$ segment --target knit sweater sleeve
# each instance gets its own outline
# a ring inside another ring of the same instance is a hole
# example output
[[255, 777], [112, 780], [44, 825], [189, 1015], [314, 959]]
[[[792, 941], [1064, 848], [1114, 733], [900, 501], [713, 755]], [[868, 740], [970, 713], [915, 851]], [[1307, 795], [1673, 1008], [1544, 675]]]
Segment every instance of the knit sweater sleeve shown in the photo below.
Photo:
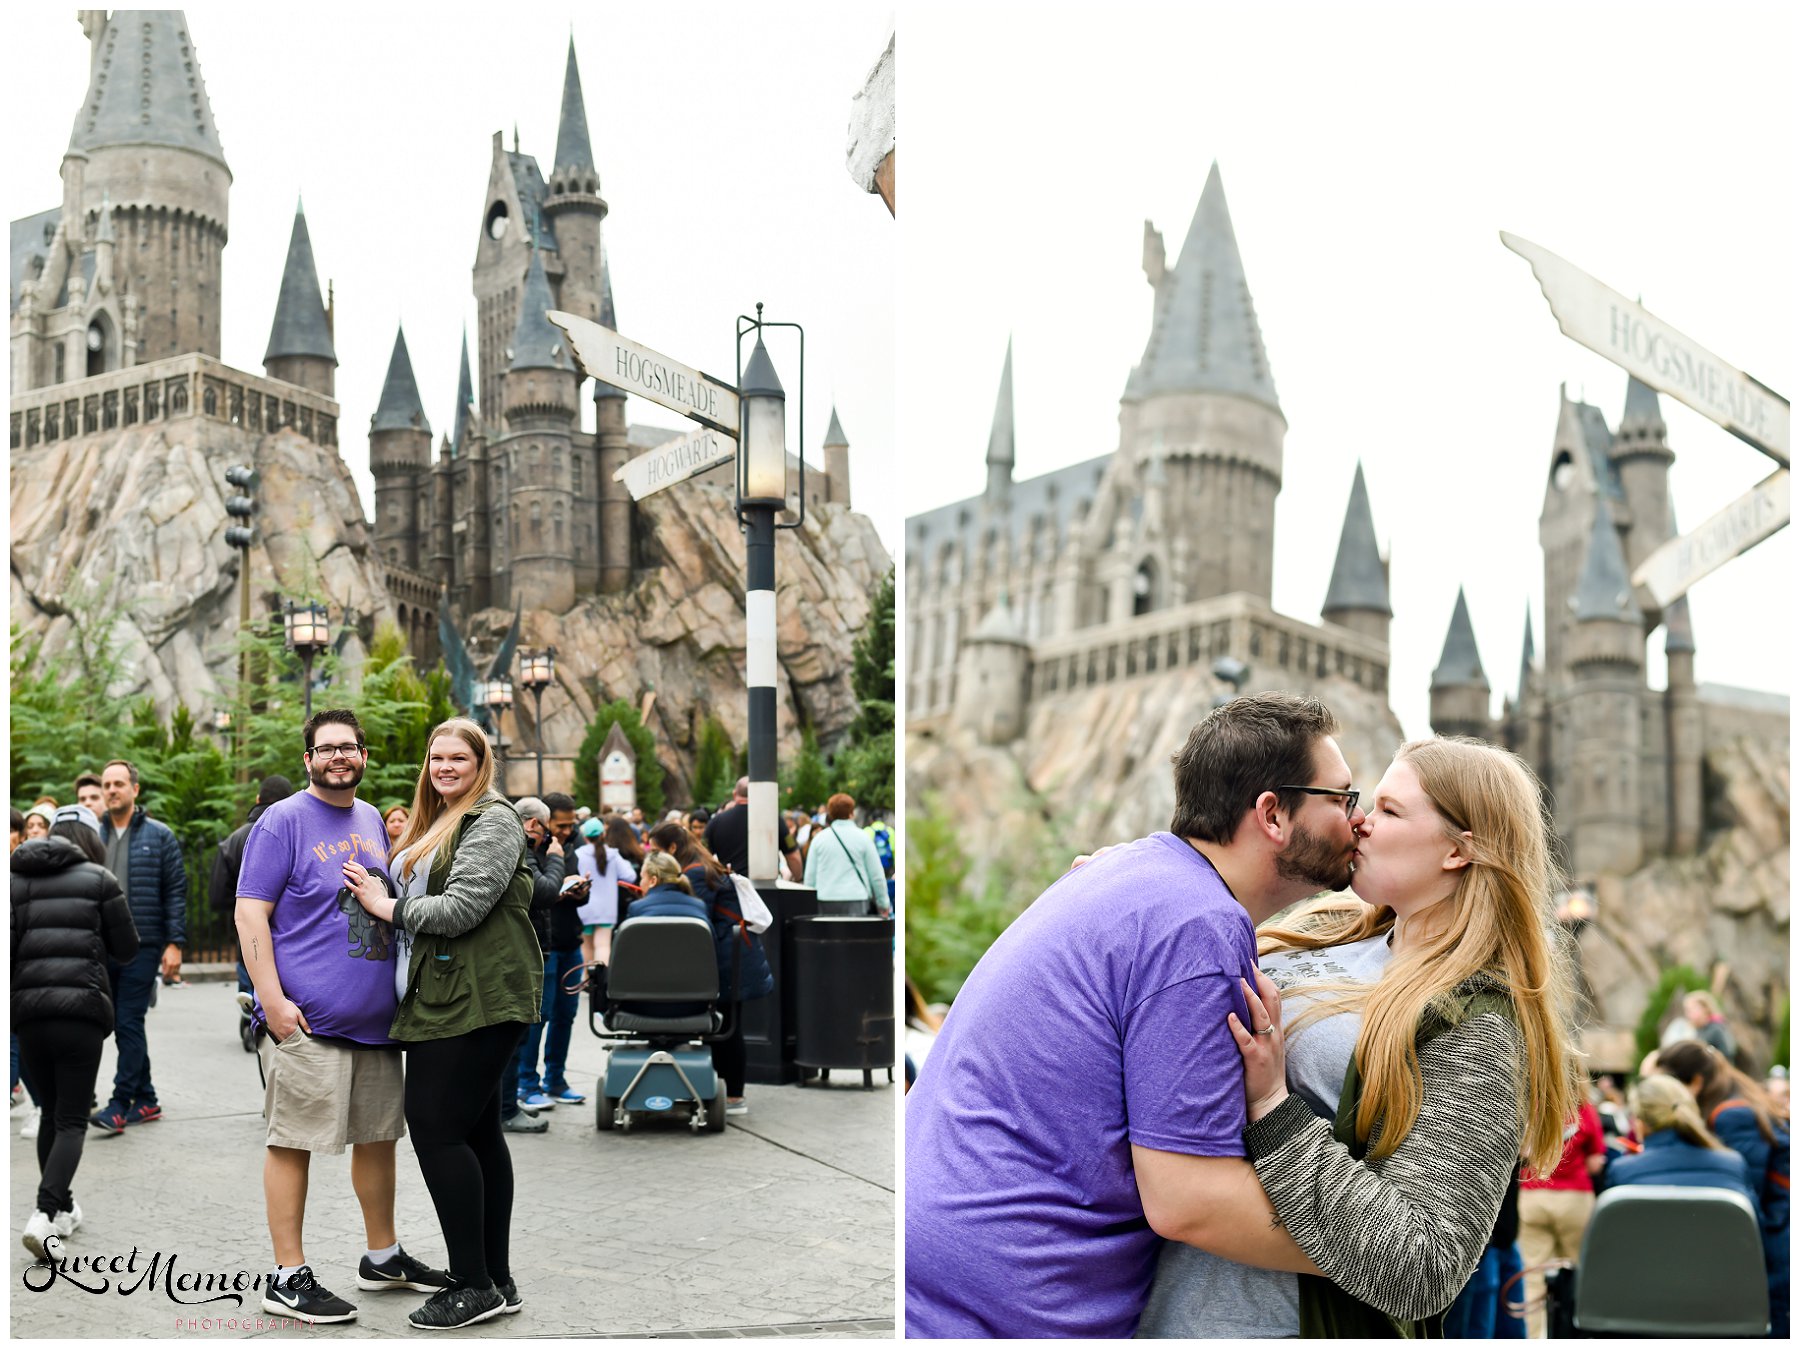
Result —
[[[1517, 1162], [1522, 1130], [1516, 1089], [1522, 1069], [1522, 1039], [1514, 1022], [1489, 1011], [1427, 1042], [1419, 1052], [1424, 1096], [1413, 1128], [1392, 1154], [1377, 1162], [1357, 1162], [1299, 1097], [1294, 1096], [1245, 1131], [1245, 1142], [1262, 1185], [1293, 1239], [1334, 1284], [1382, 1312], [1402, 1320], [1420, 1320], [1447, 1309], [1478, 1263]], [[1382, 1126], [1378, 1120], [1370, 1140], [1373, 1147]]]
[[393, 917], [394, 924], [409, 932], [457, 937], [475, 928], [499, 902], [506, 891], [520, 859], [525, 842], [522, 826], [516, 813], [509, 809], [486, 809], [467, 828], [454, 852], [443, 895], [430, 894], [398, 899]]

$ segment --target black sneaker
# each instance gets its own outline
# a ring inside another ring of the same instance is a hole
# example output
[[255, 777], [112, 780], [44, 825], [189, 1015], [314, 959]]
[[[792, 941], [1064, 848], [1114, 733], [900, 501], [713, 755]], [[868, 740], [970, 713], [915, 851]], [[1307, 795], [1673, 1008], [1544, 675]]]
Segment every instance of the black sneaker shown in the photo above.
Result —
[[264, 1311], [314, 1324], [326, 1324], [352, 1321], [358, 1316], [356, 1307], [333, 1294], [317, 1282], [309, 1266], [303, 1266], [281, 1286], [266, 1285], [262, 1302]]
[[415, 1328], [431, 1330], [455, 1329], [485, 1321], [504, 1313], [507, 1307], [503, 1295], [493, 1287], [482, 1289], [460, 1286], [441, 1290], [408, 1316], [409, 1323]]
[[433, 1269], [412, 1257], [402, 1249], [386, 1261], [376, 1264], [365, 1253], [360, 1262], [357, 1280], [358, 1289], [369, 1291], [403, 1289], [424, 1292], [435, 1292], [453, 1286], [454, 1281], [447, 1272]]
[[522, 1308], [522, 1299], [517, 1292], [514, 1280], [508, 1279], [496, 1283], [496, 1288], [502, 1296], [504, 1302], [503, 1313], [508, 1314], [517, 1314]]

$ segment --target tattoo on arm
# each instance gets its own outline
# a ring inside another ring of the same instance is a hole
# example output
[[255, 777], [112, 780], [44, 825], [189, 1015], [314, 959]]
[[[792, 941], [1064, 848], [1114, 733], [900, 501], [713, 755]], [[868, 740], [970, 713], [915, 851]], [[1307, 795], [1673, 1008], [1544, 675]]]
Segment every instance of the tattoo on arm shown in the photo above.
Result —
[[1270, 1230], [1284, 1228], [1284, 1224], [1278, 1213], [1272, 1211], [1270, 1217]]
[[252, 938], [252, 955], [253, 959], [260, 960], [260, 940], [256, 938]]

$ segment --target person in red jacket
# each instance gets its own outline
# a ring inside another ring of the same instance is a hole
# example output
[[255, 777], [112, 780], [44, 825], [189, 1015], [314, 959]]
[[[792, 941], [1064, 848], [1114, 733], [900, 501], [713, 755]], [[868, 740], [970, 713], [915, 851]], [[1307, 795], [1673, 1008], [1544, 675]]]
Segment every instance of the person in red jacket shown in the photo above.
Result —
[[[1522, 1179], [1519, 1197], [1519, 1243], [1527, 1270], [1559, 1257], [1575, 1261], [1595, 1203], [1594, 1177], [1606, 1166], [1606, 1148], [1601, 1120], [1593, 1105], [1583, 1100], [1576, 1115], [1565, 1126], [1565, 1146], [1559, 1165], [1546, 1177]], [[1529, 1275], [1528, 1303], [1537, 1304], [1529, 1318], [1530, 1338], [1544, 1337], [1543, 1277], [1540, 1271]]]

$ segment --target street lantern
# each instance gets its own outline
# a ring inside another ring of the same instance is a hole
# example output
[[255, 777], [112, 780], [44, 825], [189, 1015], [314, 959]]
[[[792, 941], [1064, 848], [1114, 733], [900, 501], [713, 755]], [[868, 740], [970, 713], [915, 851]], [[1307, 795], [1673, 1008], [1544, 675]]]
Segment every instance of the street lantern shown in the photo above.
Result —
[[513, 706], [514, 698], [512, 680], [498, 676], [478, 686], [478, 695], [492, 714], [494, 725], [494, 741], [501, 792], [505, 795], [505, 751], [507, 744], [503, 733], [502, 715]]
[[286, 647], [297, 654], [302, 660], [305, 716], [309, 721], [312, 714], [312, 665], [318, 653], [330, 644], [329, 615], [324, 604], [309, 602], [298, 606], [292, 600], [285, 602], [283, 614]]
[[520, 684], [532, 693], [534, 700], [534, 720], [537, 743], [537, 794], [541, 797], [543, 793], [543, 768], [544, 740], [541, 713], [541, 702], [544, 690], [555, 680], [555, 647], [551, 646], [537, 652], [523, 651], [520, 656]]
[[785, 505], [787, 483], [785, 421], [785, 393], [759, 332], [750, 360], [742, 375], [739, 390], [742, 412], [742, 472], [740, 496], [743, 503]]
[[[247, 632], [250, 627], [250, 583], [248, 551], [255, 540], [254, 516], [260, 506], [254, 494], [260, 480], [254, 468], [242, 464], [229, 466], [224, 473], [225, 481], [234, 492], [225, 501], [226, 514], [235, 522], [224, 531], [224, 541], [239, 552], [240, 632]], [[248, 647], [240, 649], [238, 675], [240, 698], [248, 684]], [[237, 772], [240, 781], [247, 779], [247, 764], [240, 755]]]

